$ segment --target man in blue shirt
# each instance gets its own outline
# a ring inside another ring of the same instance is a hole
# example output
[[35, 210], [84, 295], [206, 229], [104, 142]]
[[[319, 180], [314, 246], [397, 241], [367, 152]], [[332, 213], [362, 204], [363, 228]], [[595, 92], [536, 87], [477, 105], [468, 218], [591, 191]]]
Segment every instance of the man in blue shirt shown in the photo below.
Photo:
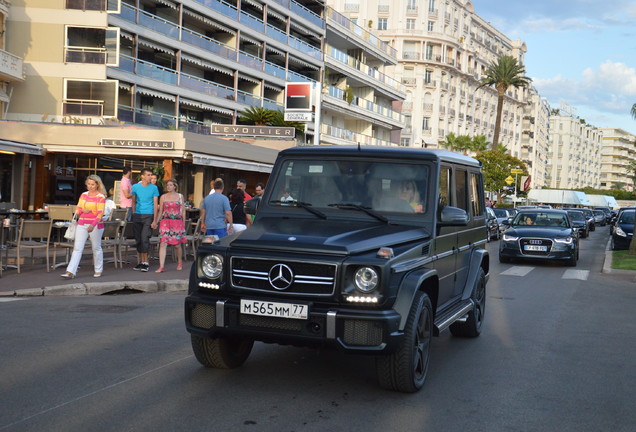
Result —
[[214, 183], [214, 193], [207, 196], [203, 201], [201, 210], [202, 230], [207, 235], [215, 235], [221, 238], [233, 232], [233, 222], [231, 209], [228, 198], [223, 193], [224, 183], [221, 179], [217, 179]]
[[150, 248], [150, 238], [152, 234], [151, 224], [152, 224], [157, 207], [159, 194], [158, 188], [150, 182], [152, 171], [146, 167], [141, 170], [141, 181], [132, 186], [132, 197], [133, 203], [132, 207], [133, 213], [133, 227], [139, 259], [138, 265], [134, 267], [134, 270], [146, 272], [149, 270], [149, 262], [148, 255]]

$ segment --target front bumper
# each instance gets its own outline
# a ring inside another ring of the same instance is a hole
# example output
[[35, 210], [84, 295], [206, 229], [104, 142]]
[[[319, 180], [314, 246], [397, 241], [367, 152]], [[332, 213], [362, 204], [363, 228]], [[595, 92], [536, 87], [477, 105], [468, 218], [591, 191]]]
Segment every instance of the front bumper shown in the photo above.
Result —
[[185, 318], [187, 331], [198, 336], [217, 338], [227, 336], [238, 336], [264, 342], [305, 346], [332, 346], [348, 352], [375, 354], [391, 352], [398, 348], [404, 333], [399, 330], [401, 316], [392, 309], [386, 310], [366, 310], [348, 309], [341, 307], [327, 307], [310, 304], [308, 319], [299, 319], [281, 318], [241, 314], [239, 299], [193, 294], [185, 298]]
[[499, 253], [501, 257], [508, 258], [539, 260], [571, 260], [576, 254], [576, 247], [575, 243], [568, 245], [559, 244], [555, 243], [548, 253], [543, 254], [523, 253], [518, 242], [507, 242], [501, 241]]

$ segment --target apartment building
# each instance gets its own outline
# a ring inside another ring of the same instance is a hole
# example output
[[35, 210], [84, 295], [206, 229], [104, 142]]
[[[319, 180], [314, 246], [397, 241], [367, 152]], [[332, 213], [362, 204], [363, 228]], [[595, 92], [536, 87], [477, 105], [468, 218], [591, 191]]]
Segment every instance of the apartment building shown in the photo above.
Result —
[[599, 128], [586, 123], [578, 117], [562, 110], [552, 110], [550, 118], [550, 148], [546, 178], [549, 182], [548, 187], [556, 189], [575, 189], [587, 187], [600, 188], [602, 134]]
[[626, 191], [634, 191], [634, 185], [632, 179], [626, 176], [635, 174], [629, 169], [630, 163], [636, 163], [636, 136], [617, 128], [601, 128], [602, 140], [601, 161], [600, 188], [605, 189], [610, 189], [623, 186]]
[[528, 101], [524, 108], [524, 113], [522, 121], [522, 131], [520, 147], [520, 151], [514, 150], [512, 154], [525, 162], [531, 177], [530, 187], [534, 189], [548, 186], [547, 171], [550, 142], [549, 120], [550, 116], [551, 108], [546, 99], [542, 98], [534, 87], [531, 87], [528, 92]]
[[[512, 55], [523, 65], [526, 46], [521, 40], [513, 41], [475, 13], [472, 1], [463, 0], [427, 0], [420, 2], [413, 0], [329, 0], [327, 3], [361, 26], [377, 31], [380, 38], [389, 42], [397, 51], [398, 63], [392, 75], [407, 87], [403, 111], [406, 125], [401, 135], [401, 144], [405, 146], [424, 147], [436, 147], [450, 131], [457, 135], [484, 135], [491, 141], [493, 137], [497, 103], [497, 92], [491, 88], [477, 89], [480, 79], [488, 64], [503, 55]], [[500, 141], [510, 150], [519, 152], [521, 143], [521, 127], [528, 90], [512, 88], [507, 92], [504, 102]]]
[[388, 67], [397, 65], [397, 54], [396, 50], [372, 32], [354, 23], [332, 8], [326, 7], [326, 16], [325, 75], [322, 83], [321, 130], [320, 142], [324, 144], [400, 145], [400, 131], [405, 127], [404, 118], [400, 111], [406, 92], [405, 86], [389, 74]]

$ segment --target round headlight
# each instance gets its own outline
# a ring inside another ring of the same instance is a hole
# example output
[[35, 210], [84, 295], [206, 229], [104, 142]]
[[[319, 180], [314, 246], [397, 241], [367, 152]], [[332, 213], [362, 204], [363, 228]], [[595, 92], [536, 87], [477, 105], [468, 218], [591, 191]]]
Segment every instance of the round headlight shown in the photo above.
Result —
[[223, 270], [223, 259], [220, 255], [212, 254], [204, 257], [201, 264], [201, 268], [204, 274], [208, 277], [213, 279], [219, 277]]
[[376, 287], [378, 283], [378, 274], [373, 268], [369, 267], [360, 267], [356, 272], [354, 278], [355, 285], [358, 290], [364, 293], [372, 292]]

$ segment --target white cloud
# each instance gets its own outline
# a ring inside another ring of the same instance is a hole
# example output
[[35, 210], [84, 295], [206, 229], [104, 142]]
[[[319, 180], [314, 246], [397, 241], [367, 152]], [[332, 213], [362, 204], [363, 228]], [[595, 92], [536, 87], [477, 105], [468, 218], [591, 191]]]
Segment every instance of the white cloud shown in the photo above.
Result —
[[560, 75], [547, 79], [534, 79], [533, 82], [540, 94], [554, 104], [558, 101], [564, 100], [571, 106], [587, 106], [602, 112], [606, 112], [612, 115], [628, 113], [631, 107], [636, 101], [636, 69], [628, 66], [623, 63], [607, 60], [596, 68], [588, 68], [582, 72], [580, 78], [565, 78]]

